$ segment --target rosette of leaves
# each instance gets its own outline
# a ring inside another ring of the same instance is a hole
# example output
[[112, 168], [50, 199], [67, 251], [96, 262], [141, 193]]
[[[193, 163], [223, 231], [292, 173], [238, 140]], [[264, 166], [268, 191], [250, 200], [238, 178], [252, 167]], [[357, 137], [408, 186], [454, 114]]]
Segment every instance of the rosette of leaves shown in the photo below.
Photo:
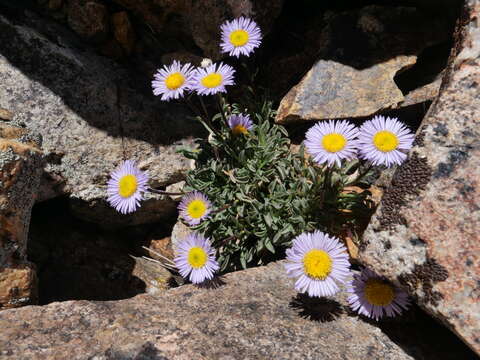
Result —
[[[283, 257], [293, 238], [303, 232], [318, 229], [338, 235], [347, 228], [353, 229], [371, 215], [372, 206], [367, 199], [368, 191], [345, 191], [346, 185], [353, 183], [358, 176], [359, 163], [355, 161], [341, 168], [330, 169], [317, 166], [306, 155], [302, 145], [297, 153], [291, 152], [287, 131], [281, 126], [273, 124], [274, 113], [267, 101], [258, 113], [250, 114], [256, 125], [247, 135], [233, 135], [227, 125], [225, 115], [217, 114], [207, 127], [211, 132], [208, 140], [197, 139], [197, 150], [180, 150], [184, 155], [196, 160], [196, 168], [187, 174], [185, 191], [198, 190], [207, 195], [214, 205], [214, 210], [210, 217], [192, 229], [210, 237], [217, 252], [222, 271], [230, 271], [264, 264]], [[238, 113], [238, 106], [233, 106], [233, 112]]]

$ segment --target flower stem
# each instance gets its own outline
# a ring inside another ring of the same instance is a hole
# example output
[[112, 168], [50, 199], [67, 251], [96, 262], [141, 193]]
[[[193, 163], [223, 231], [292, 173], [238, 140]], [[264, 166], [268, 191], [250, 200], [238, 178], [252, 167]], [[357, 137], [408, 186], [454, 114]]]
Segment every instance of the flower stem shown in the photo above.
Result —
[[187, 193], [183, 192], [170, 192], [164, 191], [159, 189], [149, 188], [149, 192], [150, 192], [163, 195], [184, 195]]
[[206, 118], [208, 119], [211, 117], [209, 117], [207, 109], [203, 100], [202, 96], [198, 96], [199, 99], [203, 110]]
[[346, 184], [345, 186], [350, 186], [356, 184], [368, 174], [372, 168], [372, 164], [370, 163], [366, 169], [365, 171], [360, 174], [359, 175], [356, 179]]
[[218, 92], [217, 97], [217, 101], [220, 112], [223, 119], [228, 126], [228, 122], [227, 120], [225, 112], [224, 114], [223, 104], [223, 100], [220, 94]]

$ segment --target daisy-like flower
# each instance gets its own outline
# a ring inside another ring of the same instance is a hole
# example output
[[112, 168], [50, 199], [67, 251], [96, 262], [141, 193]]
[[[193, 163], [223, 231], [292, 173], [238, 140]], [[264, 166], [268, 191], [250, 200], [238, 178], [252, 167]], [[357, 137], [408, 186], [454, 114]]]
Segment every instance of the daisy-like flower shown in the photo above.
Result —
[[107, 192], [108, 196], [107, 201], [118, 211], [123, 214], [134, 212], [140, 206], [140, 202], [143, 198], [143, 194], [148, 188], [148, 175], [137, 168], [134, 160], [126, 160], [115, 170], [111, 173], [111, 177], [107, 184]]
[[331, 296], [338, 292], [339, 288], [336, 282], [345, 283], [345, 278], [350, 275], [348, 256], [346, 247], [340, 243], [338, 239], [318, 231], [311, 233], [303, 233], [294, 239], [291, 248], [286, 251], [287, 258], [288, 263], [284, 265], [288, 275], [297, 278], [295, 285], [295, 289], [300, 292], [305, 292], [312, 297]]
[[188, 235], [186, 239], [179, 243], [177, 247], [177, 255], [174, 259], [177, 268], [182, 277], [187, 278], [193, 283], [196, 284], [200, 283], [207, 279], [209, 280], [213, 278], [215, 272], [219, 269], [219, 265], [215, 258], [215, 249], [211, 247], [209, 238], [205, 238], [199, 234], [192, 233]]
[[244, 115], [240, 114], [238, 115], [230, 115], [228, 118], [228, 125], [234, 135], [247, 134], [253, 127], [253, 123], [250, 118], [249, 114]]
[[222, 52], [227, 53], [231, 56], [239, 57], [240, 55], [244, 55], [248, 56], [256, 48], [260, 46], [262, 37], [260, 29], [254, 21], [248, 18], [241, 17], [231, 21], [227, 21], [221, 25], [221, 45]]
[[400, 165], [407, 157], [406, 153], [412, 146], [414, 139], [414, 134], [402, 123], [396, 118], [392, 118], [380, 116], [375, 116], [372, 120], [368, 120], [360, 127], [359, 140], [358, 139], [360, 156], [370, 161], [375, 165], [383, 165], [390, 166], [394, 164]]
[[342, 159], [351, 159], [355, 157], [357, 144], [355, 139], [358, 135], [358, 131], [355, 126], [345, 120], [341, 121], [335, 121], [331, 120], [318, 123], [309, 129], [306, 134], [305, 145], [307, 150], [316, 162], [320, 164], [327, 163], [329, 167], [335, 163], [340, 167]]
[[211, 211], [211, 203], [207, 197], [202, 193], [198, 191], [193, 191], [184, 196], [178, 206], [180, 212], [180, 216], [190, 225], [195, 225], [199, 224], [202, 220], [206, 218]]
[[355, 274], [353, 279], [349, 285], [348, 290], [351, 294], [348, 299], [351, 308], [355, 311], [368, 317], [378, 320], [385, 314], [390, 317], [394, 317], [402, 312], [402, 307], [405, 311], [409, 306], [409, 302], [408, 295], [403, 291], [369, 269], [363, 269], [360, 274]]
[[194, 77], [194, 83], [192, 87], [199, 95], [212, 95], [221, 92], [226, 92], [225, 86], [230, 85], [234, 85], [233, 74], [234, 76], [235, 70], [231, 66], [221, 63], [219, 64], [214, 64], [210, 65], [205, 68], [197, 68]]
[[184, 92], [190, 90], [193, 84], [193, 78], [195, 71], [192, 65], [189, 63], [182, 65], [178, 61], [174, 61], [170, 66], [165, 66], [157, 71], [154, 76], [155, 80], [152, 81], [152, 86], [154, 95], [161, 95], [161, 100], [168, 101], [171, 99], [177, 99], [183, 96]]

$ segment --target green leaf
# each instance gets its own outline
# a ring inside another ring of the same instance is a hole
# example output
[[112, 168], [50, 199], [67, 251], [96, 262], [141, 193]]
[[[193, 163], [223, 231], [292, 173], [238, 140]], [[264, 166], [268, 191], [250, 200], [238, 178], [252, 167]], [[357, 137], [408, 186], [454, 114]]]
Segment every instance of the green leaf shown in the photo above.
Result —
[[264, 213], [264, 218], [267, 225], [270, 227], [272, 226], [272, 220], [273, 222], [271, 214], [267, 214], [269, 213], [265, 214]]
[[267, 240], [265, 243], [265, 246], [267, 249], [268, 250], [273, 254], [275, 254], [275, 249], [271, 242]]

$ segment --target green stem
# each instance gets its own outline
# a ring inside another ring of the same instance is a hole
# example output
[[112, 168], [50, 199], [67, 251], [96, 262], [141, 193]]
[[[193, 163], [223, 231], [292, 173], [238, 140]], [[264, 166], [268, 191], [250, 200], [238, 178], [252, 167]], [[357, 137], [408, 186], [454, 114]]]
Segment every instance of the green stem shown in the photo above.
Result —
[[215, 129], [208, 118], [209, 117], [204, 117], [202, 114], [189, 98], [185, 98], [185, 103], [189, 106], [191, 110], [199, 116], [199, 120], [202, 124], [209, 132], [214, 134], [220, 137], [221, 139], [221, 134]]
[[164, 195], [185, 195], [185, 193], [183, 192], [169, 192], [157, 189], [151, 188], [147, 191], [154, 193]]
[[328, 186], [329, 185], [331, 181], [331, 177], [332, 171], [333, 170], [330, 166], [326, 165], [326, 169], [324, 172], [324, 180], [323, 189], [326, 190], [327, 190]]
[[372, 164], [369, 164], [369, 165], [363, 173], [359, 174], [359, 176], [354, 180], [346, 184], [345, 186], [350, 186], [356, 184], [367, 175], [372, 168]]
[[199, 99], [206, 118], [211, 118], [208, 116], [208, 112], [204, 102], [202, 96], [198, 96]]
[[220, 94], [218, 92], [217, 97], [217, 101], [220, 112], [223, 119], [228, 126], [228, 122], [227, 120], [225, 112], [224, 114], [223, 104], [223, 100]]

